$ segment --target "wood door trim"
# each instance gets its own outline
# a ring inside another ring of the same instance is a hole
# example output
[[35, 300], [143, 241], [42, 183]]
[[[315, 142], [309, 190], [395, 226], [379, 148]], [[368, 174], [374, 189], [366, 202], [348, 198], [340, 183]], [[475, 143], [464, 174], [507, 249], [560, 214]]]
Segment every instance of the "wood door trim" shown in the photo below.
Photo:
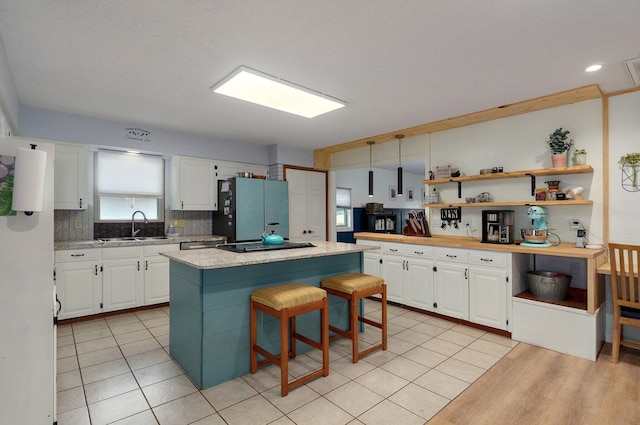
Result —
[[314, 168], [287, 164], [283, 164], [283, 179], [287, 182], [287, 169], [297, 170], [302, 171], [306, 171], [322, 173], [325, 175], [325, 241], [328, 240], [329, 235], [328, 222], [328, 170], [321, 170]]

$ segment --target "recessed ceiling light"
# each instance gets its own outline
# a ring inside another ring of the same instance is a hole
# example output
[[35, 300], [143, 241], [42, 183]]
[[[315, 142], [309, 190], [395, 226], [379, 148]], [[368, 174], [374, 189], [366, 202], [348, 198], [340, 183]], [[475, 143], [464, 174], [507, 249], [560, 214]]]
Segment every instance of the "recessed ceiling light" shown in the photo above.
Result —
[[585, 72], [594, 72], [599, 70], [603, 67], [602, 66], [601, 64], [595, 64], [590, 66], [585, 69]]
[[345, 102], [339, 100], [318, 92], [244, 66], [241, 66], [210, 88], [213, 92], [275, 109], [305, 117], [310, 118], [347, 106]]

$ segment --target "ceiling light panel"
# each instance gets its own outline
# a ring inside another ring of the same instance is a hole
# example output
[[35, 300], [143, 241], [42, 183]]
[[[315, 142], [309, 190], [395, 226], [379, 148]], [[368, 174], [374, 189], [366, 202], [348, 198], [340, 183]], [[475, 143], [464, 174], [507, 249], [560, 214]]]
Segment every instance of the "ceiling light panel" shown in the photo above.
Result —
[[312, 118], [346, 106], [346, 103], [326, 95], [250, 68], [241, 66], [211, 88], [213, 92], [268, 107], [308, 118]]

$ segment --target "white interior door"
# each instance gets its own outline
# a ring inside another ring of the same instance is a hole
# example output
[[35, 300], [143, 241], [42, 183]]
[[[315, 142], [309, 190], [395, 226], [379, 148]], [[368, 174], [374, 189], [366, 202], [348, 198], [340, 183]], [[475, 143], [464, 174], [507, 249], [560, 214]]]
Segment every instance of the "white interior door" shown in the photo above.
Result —
[[309, 240], [326, 241], [326, 173], [309, 171], [307, 173], [307, 229]]

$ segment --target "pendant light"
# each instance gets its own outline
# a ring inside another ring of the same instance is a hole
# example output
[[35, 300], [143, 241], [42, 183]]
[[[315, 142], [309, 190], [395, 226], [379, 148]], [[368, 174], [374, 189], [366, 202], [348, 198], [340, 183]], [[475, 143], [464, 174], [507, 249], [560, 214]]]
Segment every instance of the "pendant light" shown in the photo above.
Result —
[[367, 141], [368, 146], [369, 144], [370, 150], [370, 168], [368, 176], [368, 195], [369, 197], [373, 197], [373, 182], [374, 176], [372, 168], [372, 147], [375, 143], [375, 141]]
[[399, 196], [403, 196], [403, 171], [401, 162], [402, 154], [401, 148], [402, 142], [403, 137], [404, 139], [404, 135], [400, 134], [395, 136], [398, 140], [399, 154], [399, 165], [397, 171], [397, 195]]

